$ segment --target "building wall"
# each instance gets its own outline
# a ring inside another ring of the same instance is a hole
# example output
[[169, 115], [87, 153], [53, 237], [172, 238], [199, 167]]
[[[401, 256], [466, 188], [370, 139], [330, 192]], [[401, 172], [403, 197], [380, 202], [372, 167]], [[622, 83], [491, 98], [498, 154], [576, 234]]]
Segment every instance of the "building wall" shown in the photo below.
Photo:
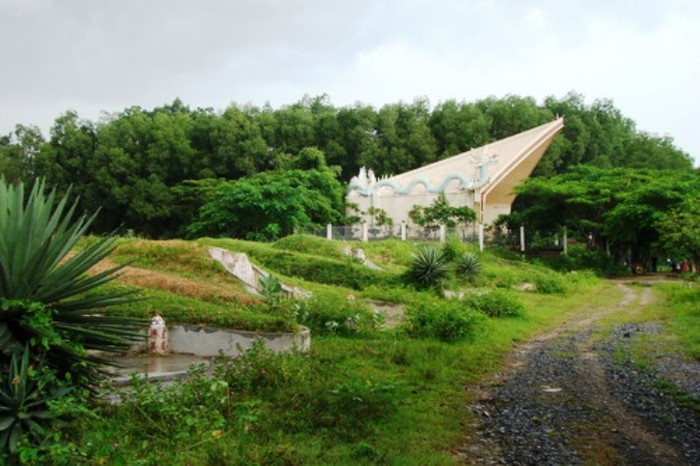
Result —
[[[563, 129], [563, 119], [559, 118], [551, 122], [487, 145], [396, 176], [377, 180], [371, 170], [363, 170], [350, 182], [347, 201], [358, 205], [360, 211], [368, 212], [371, 207], [383, 209], [396, 225], [402, 222], [411, 223], [408, 213], [416, 205], [425, 207], [432, 204], [442, 191], [451, 205], [456, 207], [467, 206], [477, 211], [477, 221], [486, 225], [493, 223], [501, 214], [509, 214], [514, 197], [513, 189], [528, 177], [554, 138]], [[373, 220], [370, 215], [364, 215], [364, 221], [371, 225]]]

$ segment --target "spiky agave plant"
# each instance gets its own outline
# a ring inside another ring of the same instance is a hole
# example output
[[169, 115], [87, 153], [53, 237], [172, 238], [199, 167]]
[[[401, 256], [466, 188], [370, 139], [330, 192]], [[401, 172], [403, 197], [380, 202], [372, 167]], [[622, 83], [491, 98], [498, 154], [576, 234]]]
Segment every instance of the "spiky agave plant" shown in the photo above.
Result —
[[480, 259], [478, 254], [473, 252], [465, 252], [459, 259], [457, 263], [456, 269], [459, 274], [467, 278], [473, 278], [480, 274], [482, 269]]
[[7, 362], [9, 354], [21, 352], [28, 346], [31, 360], [36, 362], [45, 355], [45, 362], [60, 375], [87, 376], [87, 381], [92, 384], [100, 378], [99, 366], [106, 360], [85, 351], [94, 350], [109, 352], [121, 352], [141, 336], [134, 329], [144, 323], [140, 320], [110, 315], [104, 312], [104, 307], [133, 301], [139, 298], [130, 293], [88, 293], [98, 287], [114, 279], [121, 265], [98, 274], [86, 275], [87, 270], [109, 255], [115, 246], [115, 236], [105, 237], [72, 255], [71, 251], [97, 215], [74, 217], [77, 201], [69, 206], [68, 195], [58, 199], [54, 189], [46, 196], [44, 180], [37, 181], [26, 198], [24, 184], [10, 185], [0, 176], [0, 353]]
[[427, 246], [420, 249], [418, 253], [414, 254], [407, 273], [410, 280], [415, 284], [423, 288], [427, 288], [439, 286], [447, 277], [449, 273], [449, 261], [444, 251], [434, 246]]

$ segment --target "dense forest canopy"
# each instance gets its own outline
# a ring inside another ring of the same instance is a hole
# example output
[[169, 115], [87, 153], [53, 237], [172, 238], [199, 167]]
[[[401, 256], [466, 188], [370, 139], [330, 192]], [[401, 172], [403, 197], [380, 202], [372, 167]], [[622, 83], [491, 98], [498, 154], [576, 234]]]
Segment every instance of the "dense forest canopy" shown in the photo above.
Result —
[[388, 104], [378, 109], [364, 104], [338, 108], [333, 106], [327, 96], [305, 97], [294, 104], [277, 109], [233, 104], [220, 113], [211, 109], [192, 109], [178, 100], [150, 111], [134, 106], [95, 122], [83, 119], [72, 110], [57, 117], [46, 139], [36, 127], [18, 125], [13, 133], [0, 137], [0, 173], [9, 181], [30, 181], [41, 176], [62, 192], [71, 187], [73, 194], [79, 195], [82, 209], [90, 211], [103, 207], [94, 227], [96, 232], [110, 231], [120, 226], [149, 237], [183, 236], [200, 208], [222, 184], [216, 180], [234, 181], [266, 172], [327, 167], [343, 183], [351, 178], [361, 166], [371, 167], [378, 175], [397, 174], [548, 122], [560, 114], [566, 118], [563, 134], [557, 137], [535, 170], [534, 176], [549, 177], [565, 173], [570, 167], [582, 164], [603, 168], [693, 169], [690, 156], [676, 147], [671, 139], [642, 132], [608, 100], [596, 100], [589, 106], [581, 95], [571, 93], [562, 98], [549, 97], [540, 103], [529, 97], [488, 98], [474, 102], [449, 100], [432, 107], [425, 98], [409, 103]]
[[570, 236], [600, 251], [604, 251], [621, 262], [651, 270], [664, 257], [693, 261], [700, 266], [700, 218], [695, 214], [700, 204], [700, 173], [696, 170], [663, 170], [624, 168], [606, 169], [589, 166], [577, 166], [562, 174], [549, 177], [530, 178], [516, 189], [518, 209], [500, 220], [514, 226], [524, 225], [533, 231], [561, 233], [565, 227]]

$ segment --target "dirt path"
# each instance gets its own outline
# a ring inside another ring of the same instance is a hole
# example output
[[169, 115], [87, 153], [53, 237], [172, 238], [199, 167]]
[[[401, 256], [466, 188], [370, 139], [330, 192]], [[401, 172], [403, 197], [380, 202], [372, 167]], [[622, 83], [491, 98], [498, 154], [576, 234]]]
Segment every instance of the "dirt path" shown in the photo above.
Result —
[[[507, 362], [505, 370], [471, 392], [475, 401], [468, 407], [476, 416], [475, 432], [457, 454], [466, 464], [498, 464], [547, 465], [551, 464], [654, 465], [700, 465], [700, 417], [698, 411], [678, 405], [666, 391], [660, 389], [668, 380], [657, 373], [684, 373], [683, 379], [694, 378], [693, 387], [700, 380], [699, 361], [677, 361], [672, 357], [665, 358], [663, 371], [641, 369], [632, 362], [628, 352], [631, 342], [642, 335], [661, 332], [661, 325], [654, 323], [624, 324], [602, 339], [595, 331], [598, 320], [627, 306], [645, 307], [653, 301], [651, 288], [640, 289], [618, 282], [623, 297], [615, 306], [599, 307], [592, 303], [589, 312], [552, 331], [537, 337], [518, 348]], [[688, 393], [697, 400], [700, 393]]]

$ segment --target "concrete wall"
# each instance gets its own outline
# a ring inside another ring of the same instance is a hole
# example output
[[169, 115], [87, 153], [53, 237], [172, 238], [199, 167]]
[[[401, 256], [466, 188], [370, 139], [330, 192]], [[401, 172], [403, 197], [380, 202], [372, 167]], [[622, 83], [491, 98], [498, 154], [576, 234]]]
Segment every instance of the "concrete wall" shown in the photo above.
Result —
[[184, 353], [202, 356], [216, 356], [220, 351], [227, 356], [236, 356], [248, 349], [257, 341], [263, 341], [266, 347], [277, 352], [289, 351], [294, 349], [305, 352], [310, 349], [310, 331], [306, 328], [302, 328], [299, 333], [265, 333], [229, 330], [214, 328], [205, 328], [188, 325], [177, 325], [169, 329], [169, 351], [176, 353]]
[[[190, 354], [201, 356], [217, 356], [221, 350], [225, 356], [237, 356], [251, 347], [255, 341], [263, 341], [266, 347], [277, 352], [296, 350], [306, 352], [310, 350], [311, 337], [309, 328], [301, 327], [299, 333], [266, 333], [203, 327], [191, 325], [175, 325], [168, 328], [168, 341], [167, 352], [171, 353]], [[131, 352], [146, 352], [149, 343], [145, 342], [131, 347]]]

